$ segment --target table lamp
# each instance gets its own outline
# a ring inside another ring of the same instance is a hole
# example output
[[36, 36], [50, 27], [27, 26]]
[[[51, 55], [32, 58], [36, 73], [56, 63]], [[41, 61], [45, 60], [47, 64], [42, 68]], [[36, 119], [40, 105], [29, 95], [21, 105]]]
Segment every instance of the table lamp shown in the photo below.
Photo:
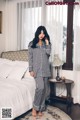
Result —
[[55, 53], [53, 61], [53, 65], [57, 71], [57, 73], [56, 80], [59, 81], [60, 81], [59, 71], [60, 67], [64, 64], [63, 63], [59, 57], [57, 53], [56, 55]]

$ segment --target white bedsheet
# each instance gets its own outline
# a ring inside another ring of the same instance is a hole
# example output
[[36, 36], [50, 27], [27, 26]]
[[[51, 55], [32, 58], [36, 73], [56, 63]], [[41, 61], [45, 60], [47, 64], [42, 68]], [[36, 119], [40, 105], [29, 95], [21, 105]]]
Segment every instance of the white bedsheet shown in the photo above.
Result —
[[[35, 80], [33, 79], [23, 79], [19, 81], [15, 80], [6, 79], [4, 78], [0, 78], [0, 112], [1, 110], [1, 108], [7, 107], [12, 108], [13, 112], [12, 111], [13, 115], [13, 119], [14, 118], [24, 113], [32, 108], [33, 98], [34, 100], [35, 86]], [[0, 113], [0, 120], [1, 120], [1, 112]]]

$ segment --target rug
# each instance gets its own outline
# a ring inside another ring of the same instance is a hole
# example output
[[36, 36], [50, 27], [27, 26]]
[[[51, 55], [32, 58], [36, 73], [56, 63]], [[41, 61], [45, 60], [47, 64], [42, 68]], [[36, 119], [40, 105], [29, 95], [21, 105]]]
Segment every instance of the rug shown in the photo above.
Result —
[[48, 106], [45, 112], [42, 112], [45, 114], [41, 117], [37, 116], [38, 117], [33, 117], [31, 112], [30, 112], [23, 117], [18, 119], [19, 120], [72, 120], [67, 114], [58, 108], [56, 107]]

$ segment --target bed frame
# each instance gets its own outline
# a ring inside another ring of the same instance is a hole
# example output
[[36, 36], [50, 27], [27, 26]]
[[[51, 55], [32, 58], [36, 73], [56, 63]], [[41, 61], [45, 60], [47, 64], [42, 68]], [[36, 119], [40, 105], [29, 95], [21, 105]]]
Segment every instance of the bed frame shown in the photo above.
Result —
[[1, 54], [1, 58], [9, 59], [10, 60], [14, 60], [12, 61], [16, 60], [23, 61], [28, 61], [28, 50], [26, 49], [24, 50], [12, 51], [2, 52]]

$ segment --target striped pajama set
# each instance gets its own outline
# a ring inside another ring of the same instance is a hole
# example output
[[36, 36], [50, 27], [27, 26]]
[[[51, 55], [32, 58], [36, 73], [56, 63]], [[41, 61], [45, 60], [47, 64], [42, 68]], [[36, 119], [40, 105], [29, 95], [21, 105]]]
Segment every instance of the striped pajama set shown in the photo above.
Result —
[[34, 72], [36, 76], [34, 77], [36, 82], [36, 87], [34, 99], [33, 106], [34, 109], [38, 111], [42, 111], [45, 110], [45, 101], [49, 96], [50, 92], [49, 79], [49, 78], [51, 75], [49, 60], [49, 58], [51, 50], [51, 45], [49, 45], [51, 44], [47, 45], [44, 43], [43, 42], [42, 46], [40, 46], [37, 44], [36, 43], [36, 48], [31, 48], [32, 42], [30, 42], [28, 48], [29, 53], [28, 51], [29, 59], [29, 71], [33, 71]]

